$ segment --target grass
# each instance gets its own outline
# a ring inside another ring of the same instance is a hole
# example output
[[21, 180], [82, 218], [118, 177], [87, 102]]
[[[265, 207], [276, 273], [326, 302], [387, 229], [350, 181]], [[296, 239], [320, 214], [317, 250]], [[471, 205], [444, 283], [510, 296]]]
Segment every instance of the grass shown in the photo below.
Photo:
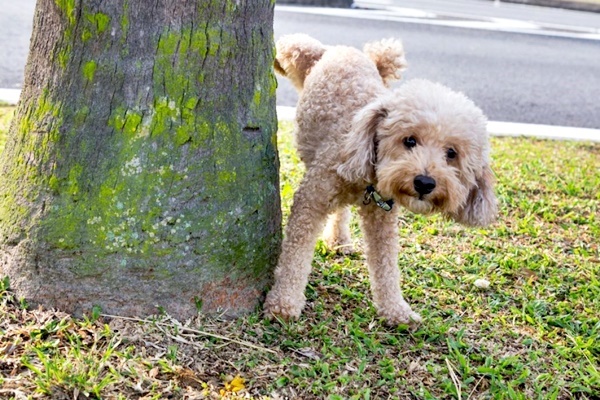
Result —
[[9, 127], [15, 108], [5, 105], [0, 102], [0, 154], [4, 148], [6, 132], [7, 134]]
[[[467, 229], [437, 217], [428, 218], [404, 212], [397, 223], [402, 237], [399, 266], [402, 270], [404, 295], [425, 320], [417, 329], [387, 327], [378, 319], [370, 298], [367, 274], [361, 252], [348, 258], [328, 252], [320, 242], [315, 250], [314, 268], [306, 293], [309, 302], [300, 321], [288, 323], [263, 321], [259, 311], [234, 321], [202, 316], [180, 323], [163, 314], [141, 321], [96, 314], [77, 320], [59, 312], [29, 308], [9, 291], [6, 279], [0, 288], [0, 398], [129, 398], [383, 399], [600, 399], [600, 256], [598, 246], [600, 235], [600, 144], [494, 137], [492, 144], [501, 210], [500, 220], [489, 229]], [[280, 147], [283, 209], [288, 214], [292, 194], [303, 173], [293, 149], [289, 124], [281, 124]], [[476, 288], [474, 281], [486, 278], [491, 284], [487, 290]], [[352, 225], [360, 250], [360, 234], [355, 220]], [[6, 122], [0, 122], [0, 130], [6, 130]]]

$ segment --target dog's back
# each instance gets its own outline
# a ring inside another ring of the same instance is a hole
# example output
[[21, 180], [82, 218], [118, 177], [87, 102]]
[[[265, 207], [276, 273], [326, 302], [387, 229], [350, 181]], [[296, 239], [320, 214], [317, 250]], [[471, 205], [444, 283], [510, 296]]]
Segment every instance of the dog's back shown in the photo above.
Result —
[[363, 52], [352, 47], [340, 46], [326, 47], [316, 40], [304, 34], [283, 36], [277, 43], [276, 71], [290, 79], [300, 94], [297, 109], [297, 147], [302, 160], [307, 165], [311, 164], [320, 152], [323, 157], [335, 159], [340, 149], [339, 142], [340, 137], [349, 131], [352, 120], [357, 111], [387, 89], [388, 82], [399, 78], [406, 65], [401, 41], [390, 39], [366, 44]]

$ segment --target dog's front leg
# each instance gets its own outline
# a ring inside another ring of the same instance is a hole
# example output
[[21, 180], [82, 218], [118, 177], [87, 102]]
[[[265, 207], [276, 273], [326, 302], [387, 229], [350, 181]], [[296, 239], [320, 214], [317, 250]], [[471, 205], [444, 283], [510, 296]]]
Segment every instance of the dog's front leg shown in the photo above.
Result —
[[398, 256], [399, 246], [398, 241], [397, 214], [395, 208], [390, 211], [385, 211], [372, 204], [362, 205], [358, 208], [366, 247], [366, 255], [371, 286], [374, 302], [380, 316], [385, 318], [390, 325], [417, 323], [421, 321], [421, 317], [415, 313], [403, 298], [400, 288], [400, 274], [398, 266]]
[[304, 292], [311, 269], [311, 264], [318, 235], [322, 231], [330, 205], [330, 199], [328, 198], [324, 180], [309, 176], [313, 174], [307, 174], [295, 194], [293, 203], [286, 229], [281, 252], [275, 272], [275, 278], [274, 285], [266, 297], [264, 308], [264, 313], [267, 318], [278, 317], [285, 319], [298, 319], [305, 304], [305, 297]]

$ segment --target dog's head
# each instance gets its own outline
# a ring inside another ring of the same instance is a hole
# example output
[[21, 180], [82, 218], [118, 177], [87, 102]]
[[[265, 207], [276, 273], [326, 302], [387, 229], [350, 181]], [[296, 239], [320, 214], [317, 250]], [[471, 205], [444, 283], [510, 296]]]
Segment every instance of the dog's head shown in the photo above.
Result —
[[425, 214], [440, 212], [465, 225], [482, 226], [489, 224], [496, 218], [497, 203], [493, 188], [494, 176], [489, 165], [489, 145], [485, 117], [480, 109], [470, 100], [460, 93], [455, 92], [442, 85], [423, 80], [412, 80], [383, 98], [377, 99], [365, 107], [355, 116], [352, 129], [344, 139], [343, 162], [338, 168], [338, 174], [350, 182], [374, 183], [381, 195], [394, 200], [413, 212]]

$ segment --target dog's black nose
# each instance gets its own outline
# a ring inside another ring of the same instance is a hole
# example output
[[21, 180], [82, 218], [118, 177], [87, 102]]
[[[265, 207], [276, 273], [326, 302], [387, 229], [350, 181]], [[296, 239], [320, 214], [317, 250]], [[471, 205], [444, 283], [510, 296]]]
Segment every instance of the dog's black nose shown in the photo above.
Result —
[[432, 178], [427, 176], [421, 175], [417, 175], [414, 180], [414, 190], [421, 195], [425, 195], [430, 193], [434, 190], [436, 186], [436, 181]]

